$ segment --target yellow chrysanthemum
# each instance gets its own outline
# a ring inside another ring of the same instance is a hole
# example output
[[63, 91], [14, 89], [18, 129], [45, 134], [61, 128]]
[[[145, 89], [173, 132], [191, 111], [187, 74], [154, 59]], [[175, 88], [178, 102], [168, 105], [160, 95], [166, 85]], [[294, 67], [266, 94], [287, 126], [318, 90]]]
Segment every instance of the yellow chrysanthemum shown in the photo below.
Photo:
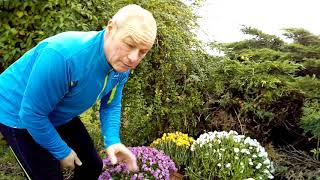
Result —
[[181, 147], [189, 148], [194, 141], [194, 139], [186, 134], [176, 131], [178, 132], [172, 133], [164, 133], [162, 137], [157, 139], [156, 140], [152, 142], [151, 146], [155, 146], [161, 143], [173, 142], [174, 143], [178, 146]]

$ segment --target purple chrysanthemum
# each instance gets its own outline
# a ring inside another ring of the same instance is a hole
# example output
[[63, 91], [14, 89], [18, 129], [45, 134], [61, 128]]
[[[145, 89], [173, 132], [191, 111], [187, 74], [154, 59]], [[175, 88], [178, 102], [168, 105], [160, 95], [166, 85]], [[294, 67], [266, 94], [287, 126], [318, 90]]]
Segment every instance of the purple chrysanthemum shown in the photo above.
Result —
[[142, 146], [140, 147], [132, 147], [128, 149], [137, 157], [137, 161], [139, 168], [139, 172], [129, 172], [126, 163], [121, 163], [117, 165], [112, 165], [110, 160], [107, 158], [103, 160], [104, 165], [106, 170], [100, 175], [99, 180], [106, 180], [111, 179], [111, 177], [123, 179], [123, 178], [132, 180], [149, 178], [156, 179], [161, 179], [170, 180], [170, 173], [178, 171], [174, 163], [169, 156], [165, 155], [163, 151], [158, 151], [157, 149], [149, 147]]

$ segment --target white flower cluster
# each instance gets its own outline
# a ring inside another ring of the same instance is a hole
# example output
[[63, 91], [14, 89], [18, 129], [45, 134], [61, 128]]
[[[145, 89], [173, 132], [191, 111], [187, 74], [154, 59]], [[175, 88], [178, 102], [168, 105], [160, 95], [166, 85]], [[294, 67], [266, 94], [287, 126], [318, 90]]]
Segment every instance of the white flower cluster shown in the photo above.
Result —
[[[252, 139], [243, 135], [238, 135], [238, 133], [234, 131], [224, 132], [226, 131], [219, 132], [215, 131], [202, 134], [191, 146], [191, 151], [195, 151], [197, 148], [201, 149], [205, 146], [214, 153], [218, 153], [216, 157], [220, 160], [225, 160], [227, 159], [222, 157], [227, 153], [231, 154], [235, 160], [231, 160], [224, 162], [218, 163], [217, 165], [219, 168], [223, 166], [230, 169], [232, 166], [236, 166], [240, 165], [243, 172], [246, 167], [248, 168], [255, 169], [255, 171], [263, 172], [261, 173], [265, 175], [262, 177], [258, 177], [258, 179], [262, 179], [266, 178], [272, 179], [274, 178], [272, 174], [274, 170], [272, 162], [268, 159], [268, 155], [264, 148], [260, 144], [256, 139]], [[207, 153], [208, 155], [208, 149], [206, 149]]]

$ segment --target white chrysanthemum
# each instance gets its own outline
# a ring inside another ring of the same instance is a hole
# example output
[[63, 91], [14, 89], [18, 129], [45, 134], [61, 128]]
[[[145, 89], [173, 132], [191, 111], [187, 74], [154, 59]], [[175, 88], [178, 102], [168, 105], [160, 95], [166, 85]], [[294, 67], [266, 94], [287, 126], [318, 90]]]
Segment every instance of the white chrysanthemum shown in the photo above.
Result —
[[271, 179], [273, 179], [275, 177], [271, 174], [269, 174], [268, 178]]
[[270, 164], [270, 160], [269, 159], [265, 159], [263, 163], [263, 164], [268, 165]]
[[263, 151], [265, 152], [261, 152], [257, 155], [260, 157], [264, 157], [267, 158], [268, 155], [267, 152]]
[[270, 174], [269, 170], [266, 169], [265, 168], [263, 172], [266, 174]]
[[239, 136], [234, 136], [233, 139], [234, 137], [234, 141], [238, 143], [241, 142], [242, 138]]
[[247, 149], [241, 149], [241, 151], [239, 152], [246, 154], [250, 154], [250, 151]]
[[239, 134], [235, 131], [231, 130], [232, 131], [229, 131], [228, 135], [232, 135], [230, 134], [234, 135], [238, 135]]
[[259, 163], [258, 164], [256, 167], [256, 169], [260, 169], [262, 165], [263, 164]]
[[234, 148], [234, 152], [237, 153], [239, 152], [239, 148]]

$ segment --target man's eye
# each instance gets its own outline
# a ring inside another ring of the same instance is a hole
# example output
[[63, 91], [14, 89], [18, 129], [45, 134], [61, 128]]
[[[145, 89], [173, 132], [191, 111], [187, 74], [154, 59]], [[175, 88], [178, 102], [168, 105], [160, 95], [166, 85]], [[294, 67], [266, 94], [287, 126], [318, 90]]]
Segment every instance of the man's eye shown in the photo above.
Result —
[[134, 48], [135, 47], [131, 44], [127, 44], [129, 43], [125, 44], [130, 48]]
[[147, 52], [145, 51], [140, 51], [140, 54], [138, 55], [142, 56], [146, 55]]

